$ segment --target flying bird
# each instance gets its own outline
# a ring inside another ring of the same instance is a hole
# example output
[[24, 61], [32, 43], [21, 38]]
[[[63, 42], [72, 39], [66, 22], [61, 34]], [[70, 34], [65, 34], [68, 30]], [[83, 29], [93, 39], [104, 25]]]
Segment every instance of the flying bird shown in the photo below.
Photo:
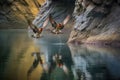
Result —
[[56, 21], [52, 18], [51, 13], [49, 16], [44, 22], [42, 26], [42, 27], [39, 28], [32, 24], [33, 23], [29, 20], [27, 20], [28, 22], [28, 24], [30, 28], [33, 32], [34, 34], [33, 33], [32, 37], [37, 38], [41, 37], [41, 34], [44, 28], [47, 26], [49, 20], [51, 24], [54, 29], [50, 32], [57, 34], [62, 33], [62, 31], [61, 31], [64, 27], [65, 24], [69, 21], [70, 17], [70, 15], [67, 16], [62, 23], [60, 23], [54, 22]]
[[51, 32], [58, 34], [62, 32], [61, 31], [64, 27], [65, 24], [69, 21], [70, 17], [70, 15], [67, 16], [62, 23], [57, 23], [52, 17], [50, 13], [49, 18], [49, 20], [53, 28], [54, 28]]
[[28, 24], [30, 28], [33, 32], [34, 34], [33, 33], [32, 37], [37, 38], [41, 37], [41, 34], [43, 30], [47, 24], [49, 20], [47, 18], [46, 20], [43, 24], [43, 26], [39, 28], [32, 24], [33, 23], [28, 20]]

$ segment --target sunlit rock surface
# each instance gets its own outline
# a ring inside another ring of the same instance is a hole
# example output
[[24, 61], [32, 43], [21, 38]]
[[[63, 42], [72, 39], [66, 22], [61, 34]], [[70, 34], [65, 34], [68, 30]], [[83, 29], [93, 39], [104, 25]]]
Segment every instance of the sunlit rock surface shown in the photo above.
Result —
[[36, 16], [40, 9], [41, 5], [44, 5], [42, 4], [46, 1], [44, 0], [0, 0], [0, 28], [27, 28], [27, 20], [25, 19], [33, 20], [35, 16]]
[[[75, 22], [74, 29], [71, 33], [70, 37], [68, 42], [80, 42], [84, 43], [82, 42], [92, 43], [101, 42], [101, 41], [107, 44], [117, 45], [116, 44], [119, 46], [120, 40], [120, 25], [119, 27], [120, 19], [120, 7], [119, 5], [120, 1], [118, 0], [82, 0], [84, 1], [80, 0], [76, 0], [75, 5], [74, 13], [73, 14], [75, 18]], [[112, 44], [113, 43], [115, 44]]]

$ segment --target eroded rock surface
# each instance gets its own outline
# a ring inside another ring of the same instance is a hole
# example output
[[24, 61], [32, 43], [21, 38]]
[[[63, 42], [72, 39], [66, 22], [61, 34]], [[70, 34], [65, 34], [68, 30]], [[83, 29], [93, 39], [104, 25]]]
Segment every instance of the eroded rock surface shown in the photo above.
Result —
[[109, 43], [111, 44], [112, 42], [116, 42], [120, 44], [120, 24], [119, 26], [120, 20], [120, 8], [119, 3], [120, 1], [118, 0], [76, 0], [74, 12], [74, 16], [76, 20], [75, 21], [74, 30], [72, 31], [68, 42], [78, 42], [85, 43], [83, 42], [92, 43], [90, 42], [95, 43], [101, 41], [102, 41], [109, 44]]
[[72, 0], [46, 0], [46, 1], [42, 7], [41, 6], [41, 10], [34, 20], [33, 23], [35, 25], [38, 27], [42, 27], [43, 23], [46, 19], [47, 17], [48, 19], [48, 15], [51, 14], [54, 19], [57, 23], [59, 23], [63, 21], [67, 15], [72, 15], [74, 8], [74, 2], [76, 1]]
[[25, 19], [33, 20], [34, 18], [37, 14], [40, 9], [39, 9], [41, 6], [45, 1], [46, 0], [0, 0], [0, 28], [27, 28], [27, 20]]

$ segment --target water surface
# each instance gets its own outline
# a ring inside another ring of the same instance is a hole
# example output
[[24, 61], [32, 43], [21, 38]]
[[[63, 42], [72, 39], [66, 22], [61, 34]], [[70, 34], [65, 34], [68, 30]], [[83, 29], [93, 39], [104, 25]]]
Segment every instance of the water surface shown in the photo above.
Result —
[[[120, 52], [119, 48], [103, 47], [99, 46], [81, 45], [70, 45], [72, 44], [67, 45], [66, 42], [69, 35], [66, 34], [54, 35], [46, 31], [42, 34], [45, 34], [39, 39], [31, 38], [31, 34], [28, 34], [27, 30], [16, 30], [13, 29], [9, 30], [0, 30], [0, 79], [3, 80], [120, 80]], [[57, 56], [59, 57], [54, 57]]]

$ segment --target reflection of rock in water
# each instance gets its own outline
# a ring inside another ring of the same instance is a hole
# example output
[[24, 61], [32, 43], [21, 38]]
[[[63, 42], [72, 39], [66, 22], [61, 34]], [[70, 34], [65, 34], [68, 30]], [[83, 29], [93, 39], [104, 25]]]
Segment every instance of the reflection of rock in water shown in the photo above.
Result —
[[35, 70], [39, 63], [41, 64], [39, 65], [41, 65], [43, 69], [45, 69], [43, 65], [43, 60], [41, 58], [41, 53], [39, 52], [35, 52], [31, 54], [33, 55], [31, 56], [34, 56], [34, 60], [33, 63], [29, 69], [27, 73], [27, 77], [29, 77], [34, 70]]
[[[43, 52], [45, 56], [46, 62], [47, 63], [53, 63], [53, 57], [56, 53], [57, 54], [61, 55], [64, 62], [65, 64], [66, 62], [66, 64], [69, 68], [71, 64], [72, 66], [72, 62], [71, 55], [69, 49], [67, 45], [55, 45], [58, 43], [51, 43], [45, 44], [39, 43], [40, 40], [37, 40], [36, 43], [39, 47], [40, 45], [40, 49], [42, 53]], [[60, 40], [56, 41], [56, 42], [60, 42], [58, 41]], [[41, 41], [42, 41], [43, 40], [41, 40]], [[49, 43], [49, 40], [48, 41]]]
[[92, 76], [92, 80], [109, 80], [110, 79], [110, 75], [106, 66], [104, 65], [92, 65], [92, 66], [88, 68], [88, 70], [93, 77]]
[[[49, 64], [49, 67], [47, 66], [48, 68], [48, 71], [45, 71], [43, 72], [41, 78], [40, 76], [40, 80], [62, 80], [60, 79], [65, 80], [67, 79], [68, 80], [72, 80], [72, 78], [70, 79], [69, 77], [71, 73], [69, 75], [68, 73], [69, 71], [66, 65], [62, 59], [61, 56], [57, 55], [59, 54], [54, 54], [56, 55], [52, 56], [53, 58], [53, 62], [49, 62], [49, 63], [47, 61], [47, 65]], [[43, 64], [44, 66], [44, 63]]]
[[88, 80], [108, 80], [113, 79], [111, 80], [115, 79], [119, 80], [120, 71], [119, 67], [120, 67], [119, 56], [115, 56], [117, 53], [118, 55], [118, 50], [116, 51], [117, 50], [113, 50], [113, 48], [109, 49], [111, 48], [107, 49], [109, 48], [103, 48], [103, 49], [99, 47], [95, 47], [95, 48], [91, 46], [92, 47], [88, 46], [90, 47], [80, 46], [71, 45], [69, 46], [70, 48], [74, 64], [72, 68], [75, 76], [77, 80], [78, 79], [80, 78], [78, 77], [82, 77], [81, 76], [80, 72], [85, 74], [85, 79]]
[[[41, 79], [47, 78], [49, 80], [53, 80], [53, 79], [57, 80], [59, 79], [61, 80], [63, 77], [63, 80], [67, 79], [68, 80], [73, 80], [73, 76], [71, 72], [72, 59], [71, 56], [68, 46], [64, 44], [65, 45], [58, 45], [60, 44], [56, 45], [55, 43], [51, 43], [45, 44], [39, 43], [39, 41], [43, 41], [41, 39], [40, 40], [36, 40], [36, 44], [40, 47], [40, 52], [43, 52], [44, 54], [44, 60], [45, 58], [43, 65], [46, 64], [47, 64], [47, 68], [48, 67], [46, 72], [43, 72], [42, 75]], [[59, 43], [59, 40], [56, 41]], [[59, 69], [59, 73], [58, 71]], [[62, 78], [59, 78], [60, 77]]]

